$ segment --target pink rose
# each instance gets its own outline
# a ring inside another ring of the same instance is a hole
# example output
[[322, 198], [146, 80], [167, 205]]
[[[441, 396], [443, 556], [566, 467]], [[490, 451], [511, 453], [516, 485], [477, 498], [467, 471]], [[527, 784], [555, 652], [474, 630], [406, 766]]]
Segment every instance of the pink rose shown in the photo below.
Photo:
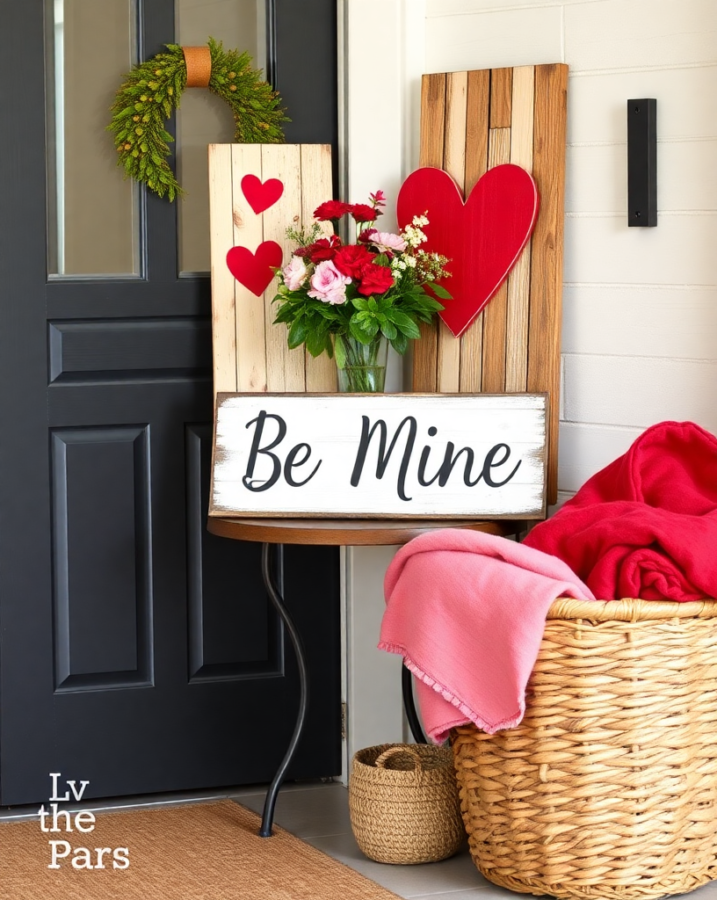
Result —
[[305, 263], [301, 257], [293, 256], [290, 262], [283, 270], [283, 275], [286, 286], [292, 291], [298, 290], [306, 280], [308, 273]]
[[350, 283], [352, 279], [340, 273], [331, 260], [325, 260], [317, 265], [316, 269], [310, 280], [312, 290], [308, 290], [308, 296], [332, 304], [343, 304], [346, 300], [346, 285]]
[[382, 253], [391, 252], [403, 252], [406, 248], [406, 241], [399, 235], [386, 232], [373, 231], [369, 241]]

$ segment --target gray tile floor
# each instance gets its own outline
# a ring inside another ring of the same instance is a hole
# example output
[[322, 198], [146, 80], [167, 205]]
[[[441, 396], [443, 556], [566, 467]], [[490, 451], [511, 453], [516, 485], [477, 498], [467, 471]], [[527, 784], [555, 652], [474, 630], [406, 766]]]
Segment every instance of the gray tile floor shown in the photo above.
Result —
[[[350, 829], [347, 791], [340, 783], [314, 786], [293, 785], [292, 789], [280, 794], [277, 806], [276, 821], [290, 832], [404, 898], [429, 898], [433, 900], [506, 900], [523, 896], [490, 884], [479, 874], [466, 850], [443, 862], [412, 866], [397, 866], [375, 863], [363, 856], [356, 844]], [[717, 900], [717, 881], [682, 897], [692, 900]], [[263, 807], [263, 794], [248, 793], [236, 796], [237, 801], [259, 813]]]
[[[451, 859], [427, 865], [403, 866], [380, 864], [367, 859], [357, 847], [350, 826], [347, 791], [340, 783], [306, 787], [294, 786], [294, 790], [280, 794], [277, 805], [276, 820], [282, 827], [331, 856], [404, 898], [420, 898], [429, 897], [433, 900], [488, 900], [489, 891], [509, 898], [511, 893], [491, 886], [476, 870], [466, 850]], [[264, 796], [251, 794], [237, 797], [238, 802], [258, 812], [262, 810]]]
[[[490, 884], [479, 874], [466, 850], [443, 862], [413, 866], [384, 865], [370, 861], [360, 852], [351, 833], [347, 790], [340, 783], [324, 784], [289, 784], [283, 788], [277, 803], [276, 822], [293, 834], [404, 898], [439, 900], [507, 900], [518, 895]], [[78, 808], [95, 810], [126, 809], [164, 804], [171, 805], [209, 801], [228, 797], [261, 814], [264, 800], [264, 788], [251, 787], [239, 790], [220, 793], [211, 791], [129, 799], [110, 802], [83, 803]], [[37, 808], [0, 809], [0, 820], [31, 818], [37, 815]], [[692, 900], [717, 900], [717, 881], [682, 897]]]

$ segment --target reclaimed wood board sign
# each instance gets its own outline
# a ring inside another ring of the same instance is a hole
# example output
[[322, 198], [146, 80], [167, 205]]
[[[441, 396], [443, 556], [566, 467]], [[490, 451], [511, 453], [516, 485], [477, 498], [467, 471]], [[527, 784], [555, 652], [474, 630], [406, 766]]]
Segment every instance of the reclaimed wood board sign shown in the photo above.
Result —
[[533, 176], [540, 196], [540, 209], [532, 236], [506, 280], [468, 328], [457, 339], [443, 322], [422, 327], [422, 339], [414, 343], [413, 390], [420, 392], [548, 392], [550, 396], [548, 427], [548, 501], [553, 504], [557, 496], [557, 451], [559, 406], [565, 159], [568, 67], [564, 63], [423, 75], [422, 79], [420, 152], [419, 165], [446, 170], [467, 199], [485, 172], [508, 163], [517, 164]]
[[315, 517], [508, 518], [540, 519], [545, 517], [545, 448], [547, 395], [424, 395], [410, 394], [354, 395], [219, 394], [217, 401], [209, 516]]
[[316, 144], [214, 144], [209, 146], [212, 312], [214, 391], [330, 392], [336, 390], [336, 364], [325, 355], [314, 359], [302, 348], [288, 349], [285, 325], [273, 325], [275, 309], [271, 302], [278, 284], [272, 276], [273, 268], [289, 257], [294, 247], [285, 235], [287, 226], [311, 226], [315, 207], [332, 196], [331, 146]]

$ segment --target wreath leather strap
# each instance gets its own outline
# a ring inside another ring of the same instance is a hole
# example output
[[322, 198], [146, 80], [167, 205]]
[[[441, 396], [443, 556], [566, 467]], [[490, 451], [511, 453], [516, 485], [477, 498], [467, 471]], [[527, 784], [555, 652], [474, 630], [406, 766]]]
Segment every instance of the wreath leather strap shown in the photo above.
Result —
[[183, 52], [186, 64], [187, 74], [186, 87], [199, 87], [204, 88], [208, 87], [210, 80], [212, 67], [210, 49], [206, 46], [199, 46], [197, 47], [182, 47]]

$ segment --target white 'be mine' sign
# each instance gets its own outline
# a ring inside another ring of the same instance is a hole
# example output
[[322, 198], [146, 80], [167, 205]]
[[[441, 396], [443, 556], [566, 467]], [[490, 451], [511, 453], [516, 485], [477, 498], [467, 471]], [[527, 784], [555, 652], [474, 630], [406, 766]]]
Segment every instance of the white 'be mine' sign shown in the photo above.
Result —
[[473, 395], [447, 394], [316, 395], [218, 394], [210, 512], [212, 516], [428, 517], [543, 518], [545, 509], [546, 394]]

